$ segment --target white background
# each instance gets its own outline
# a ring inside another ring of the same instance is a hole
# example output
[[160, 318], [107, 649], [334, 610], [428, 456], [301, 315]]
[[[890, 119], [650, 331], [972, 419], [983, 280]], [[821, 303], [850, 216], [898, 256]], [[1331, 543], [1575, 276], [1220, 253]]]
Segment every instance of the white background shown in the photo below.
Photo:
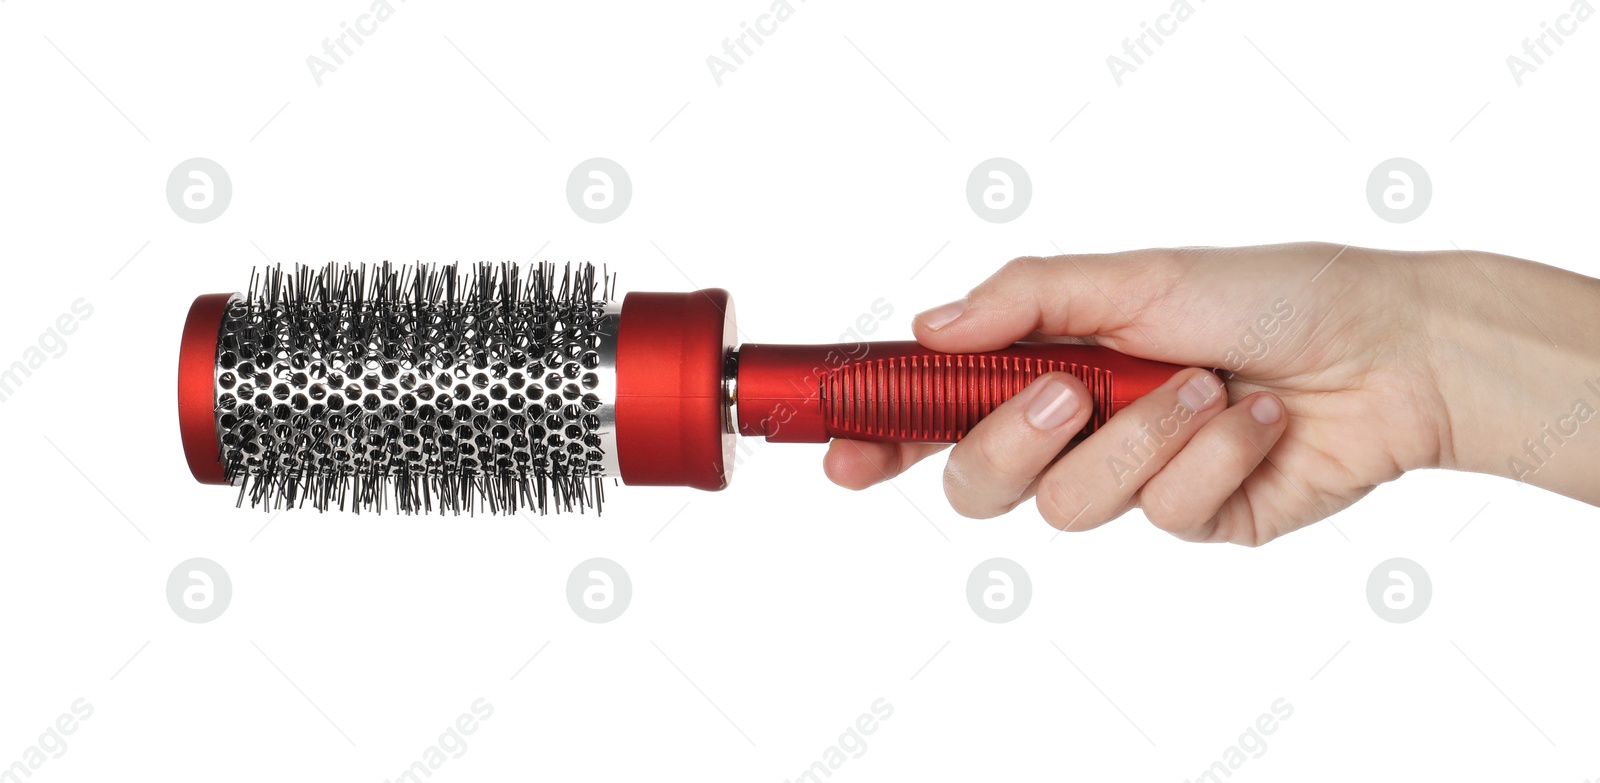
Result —
[[[182, 462], [172, 397], [179, 328], [193, 295], [241, 289], [255, 264], [338, 261], [596, 261], [619, 273], [623, 290], [731, 289], [749, 340], [831, 342], [881, 297], [895, 308], [875, 337], [906, 338], [914, 312], [959, 296], [1013, 255], [1314, 240], [1403, 249], [1477, 248], [1594, 273], [1595, 96], [1600, 21], [1589, 20], [1518, 88], [1505, 63], [1568, 3], [1196, 2], [1194, 14], [1119, 88], [1104, 62], [1168, 4], [993, 4], [957, 11], [916, 3], [805, 2], [719, 87], [705, 63], [767, 0], [679, 4], [462, 4], [409, 0], [319, 87], [305, 63], [368, 3], [98, 3], [89, 7], [11, 0], [0, 4], [0, 365], [15, 361], [80, 297], [94, 314], [0, 409], [0, 766], [14, 763], [80, 697], [95, 710], [29, 780], [391, 780], [481, 697], [495, 712], [430, 779], [794, 779], [881, 697], [895, 710], [830, 779], [1188, 780], [1203, 771], [1280, 697], [1295, 711], [1231, 780], [1582, 780], [1600, 775], [1595, 557], [1600, 541], [1594, 508], [1505, 480], [1444, 472], [1408, 475], [1332, 519], [1259, 549], [1181, 544], [1132, 514], [1097, 531], [1055, 538], [1030, 507], [996, 521], [965, 521], [944, 506], [936, 459], [889, 485], [854, 495], [824, 481], [820, 446], [755, 446], [726, 492], [614, 487], [603, 517], [429, 518], [236, 510], [229, 489], [195, 485]], [[1000, 226], [979, 220], [965, 202], [965, 179], [977, 162], [1001, 155], [1028, 168], [1035, 196], [1023, 217]], [[572, 566], [597, 555], [619, 561], [633, 577], [632, 606], [608, 625], [581, 622], [564, 596]], [[1403, 226], [1378, 220], [1364, 196], [1369, 171], [1396, 155], [1422, 163], [1435, 187], [1428, 212]], [[591, 225], [567, 205], [564, 182], [577, 162], [599, 155], [627, 167], [635, 197], [619, 220]], [[180, 160], [213, 158], [232, 175], [233, 202], [213, 223], [184, 223], [166, 203], [165, 179]], [[1402, 555], [1431, 573], [1434, 601], [1418, 621], [1396, 626], [1376, 617], [1364, 593], [1373, 566]], [[231, 606], [208, 624], [182, 622], [164, 599], [169, 571], [196, 555], [222, 563], [234, 582]], [[980, 621], [963, 596], [973, 566], [1000, 555], [1032, 574], [1032, 605], [1008, 625]]]

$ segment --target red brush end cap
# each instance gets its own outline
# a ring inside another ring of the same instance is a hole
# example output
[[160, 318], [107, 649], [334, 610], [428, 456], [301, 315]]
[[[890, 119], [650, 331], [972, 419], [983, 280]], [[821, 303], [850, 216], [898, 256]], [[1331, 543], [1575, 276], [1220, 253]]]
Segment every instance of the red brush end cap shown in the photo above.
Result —
[[214, 415], [216, 358], [219, 331], [231, 294], [210, 294], [197, 297], [190, 308], [183, 330], [178, 369], [178, 415], [182, 444], [189, 467], [196, 480], [206, 484], [226, 484]]
[[633, 292], [623, 299], [616, 345], [616, 456], [622, 482], [632, 485], [687, 486], [705, 490], [726, 488], [735, 445], [730, 414], [723, 385], [725, 364], [735, 343], [735, 322], [731, 294], [720, 288], [686, 293]]

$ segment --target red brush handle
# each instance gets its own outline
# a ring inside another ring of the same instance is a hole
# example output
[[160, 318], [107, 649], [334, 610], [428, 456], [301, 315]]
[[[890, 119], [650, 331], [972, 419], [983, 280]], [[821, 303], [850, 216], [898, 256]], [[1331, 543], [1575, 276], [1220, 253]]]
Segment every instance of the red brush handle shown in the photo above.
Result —
[[1050, 343], [1021, 343], [996, 351], [966, 354], [940, 354], [912, 341], [821, 345], [782, 345], [746, 344], [739, 348], [736, 389], [739, 433], [779, 442], [823, 442], [833, 438], [882, 441], [955, 442], [976, 423], [1043, 373], [1058, 371], [1073, 373], [1089, 388], [1094, 409], [1083, 434], [1091, 433], [1121, 408], [1160, 385], [1182, 368], [1176, 365], [1136, 358], [1101, 347]]

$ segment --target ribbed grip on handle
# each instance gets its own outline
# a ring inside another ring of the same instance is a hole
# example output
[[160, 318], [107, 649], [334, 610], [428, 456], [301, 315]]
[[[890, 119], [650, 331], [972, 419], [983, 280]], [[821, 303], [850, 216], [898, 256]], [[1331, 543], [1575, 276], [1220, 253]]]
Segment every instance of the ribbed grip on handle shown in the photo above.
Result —
[[1181, 368], [1174, 365], [1135, 358], [1100, 347], [1050, 343], [1020, 343], [991, 353], [949, 354], [930, 351], [914, 341], [802, 346], [746, 344], [739, 351], [737, 376], [738, 420], [741, 433], [784, 442], [820, 442], [835, 438], [884, 441], [955, 442], [965, 435], [976, 423], [1045, 372], [1068, 371], [1084, 382], [1092, 396], [1092, 413], [1084, 432], [1092, 432], [1128, 403], [1155, 388]]
[[866, 360], [850, 364], [826, 375], [822, 388], [822, 405], [829, 436], [859, 440], [957, 442], [973, 425], [1045, 372], [1071, 372], [1086, 384], [1093, 398], [1093, 409], [1083, 434], [1091, 433], [1110, 417], [1112, 376], [1100, 368], [1079, 363], [1022, 357], [952, 354], [929, 354]]

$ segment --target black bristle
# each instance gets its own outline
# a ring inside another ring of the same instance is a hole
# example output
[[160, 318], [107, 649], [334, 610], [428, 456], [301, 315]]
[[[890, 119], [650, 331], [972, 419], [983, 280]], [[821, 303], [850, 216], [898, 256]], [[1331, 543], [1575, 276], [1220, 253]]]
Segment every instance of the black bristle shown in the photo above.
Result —
[[[546, 261], [525, 269], [514, 264], [413, 264], [397, 267], [385, 262], [376, 266], [330, 264], [321, 268], [277, 266], [254, 270], [246, 294], [230, 304], [219, 334], [216, 415], [227, 479], [240, 487], [240, 502], [267, 509], [308, 506], [323, 510], [471, 513], [481, 507], [495, 513], [601, 510], [604, 478], [593, 437], [599, 398], [580, 389], [572, 373], [591, 381], [602, 316], [613, 295], [614, 280], [588, 263], [558, 267]], [[540, 385], [564, 369], [563, 386]]]

